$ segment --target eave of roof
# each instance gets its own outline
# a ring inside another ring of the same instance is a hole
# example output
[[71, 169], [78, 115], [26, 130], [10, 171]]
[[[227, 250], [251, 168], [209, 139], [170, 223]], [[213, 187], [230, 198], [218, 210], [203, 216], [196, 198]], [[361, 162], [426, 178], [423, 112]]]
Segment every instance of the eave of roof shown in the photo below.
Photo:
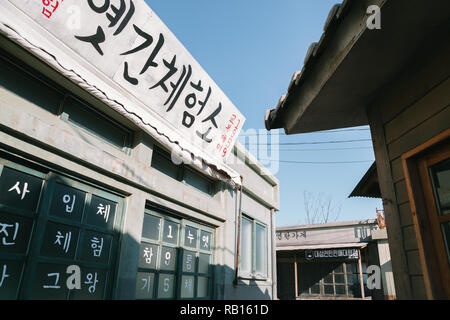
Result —
[[287, 93], [281, 97], [275, 109], [266, 111], [265, 120], [267, 130], [283, 127], [287, 134], [301, 133], [364, 125], [368, 124], [366, 113], [366, 108], [374, 99], [408, 64], [414, 57], [418, 50], [427, 50], [423, 46], [424, 40], [431, 36], [438, 41], [446, 37], [442, 29], [447, 28], [450, 15], [450, 2], [446, 0], [404, 2], [406, 1], [384, 0], [372, 1], [371, 5], [378, 5], [381, 9], [381, 30], [368, 30], [366, 22], [369, 15], [366, 12], [368, 4], [363, 1], [345, 0], [337, 11], [334, 6], [328, 17], [321, 40], [311, 45], [306, 55], [305, 62], [301, 71], [295, 72], [288, 87]]
[[374, 162], [354, 189], [349, 196], [349, 198], [354, 197], [362, 197], [377, 198], [381, 198], [381, 193], [378, 181], [377, 169], [376, 162]]

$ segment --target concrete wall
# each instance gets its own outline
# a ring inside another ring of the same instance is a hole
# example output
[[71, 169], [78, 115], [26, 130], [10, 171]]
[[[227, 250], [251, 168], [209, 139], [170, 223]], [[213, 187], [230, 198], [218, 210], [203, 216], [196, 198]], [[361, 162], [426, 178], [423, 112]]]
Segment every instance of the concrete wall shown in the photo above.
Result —
[[172, 179], [150, 166], [153, 149], [153, 138], [138, 130], [130, 121], [112, 112], [107, 107], [84, 91], [50, 69], [27, 53], [1, 38], [2, 47], [21, 61], [32, 65], [72, 94], [79, 97], [98, 109], [103, 111], [134, 132], [135, 140], [129, 153], [123, 152], [63, 120], [58, 116], [49, 112], [41, 105], [37, 105], [4, 87], [0, 87], [0, 148], [13, 154], [60, 171], [65, 174], [104, 186], [125, 196], [126, 203], [118, 263], [118, 271], [114, 299], [134, 299], [139, 249], [145, 206], [150, 203], [163, 207], [189, 219], [194, 219], [215, 228], [215, 242], [214, 262], [216, 266], [215, 275], [214, 298], [221, 299], [235, 298], [268, 299], [272, 296], [274, 282], [272, 276], [272, 240], [274, 233], [274, 218], [271, 210], [279, 208], [278, 181], [273, 177], [262, 177], [240, 159], [236, 159], [236, 168], [244, 177], [245, 184], [242, 207], [244, 212], [267, 225], [268, 237], [267, 255], [268, 259], [268, 276], [266, 280], [252, 281], [241, 281], [237, 287], [233, 288], [236, 248], [236, 220], [238, 216], [238, 192], [223, 182], [216, 181], [216, 194], [209, 196], [184, 183]]

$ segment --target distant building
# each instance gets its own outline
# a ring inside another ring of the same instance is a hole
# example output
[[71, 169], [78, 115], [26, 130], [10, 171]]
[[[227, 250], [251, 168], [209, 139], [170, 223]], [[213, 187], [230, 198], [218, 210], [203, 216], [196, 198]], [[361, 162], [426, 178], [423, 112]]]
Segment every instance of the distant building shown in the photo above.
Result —
[[[342, 222], [286, 227], [280, 227], [276, 229], [276, 235], [278, 294], [278, 299], [295, 299], [299, 300], [320, 299], [395, 299], [395, 292], [386, 233], [386, 229], [378, 229], [377, 220]], [[367, 285], [368, 278], [376, 271], [379, 283], [378, 289]], [[367, 271], [370, 266], [376, 269]]]
[[[213, 81], [167, 28], [142, 0], [123, 1], [120, 9], [106, 5], [100, 6], [98, 1], [29, 1], [3, 0], [0, 4], [0, 299], [271, 299], [276, 289], [276, 272], [274, 255], [275, 213], [279, 208], [279, 182], [241, 144], [234, 143], [244, 119]], [[164, 104], [169, 97], [178, 98], [177, 102]], [[148, 72], [140, 73], [148, 62]]]
[[280, 99], [276, 108], [267, 111], [265, 119], [267, 129], [283, 128], [287, 134], [293, 134], [366, 125], [370, 125], [376, 161], [376, 179], [369, 173], [365, 191], [370, 192], [370, 185], [378, 184], [383, 203], [397, 295], [398, 299], [450, 299], [450, 58], [450, 43], [447, 38], [450, 33], [450, 2], [446, 0], [423, 1], [376, 0], [368, 2], [356, 0], [347, 0], [332, 8], [324, 27], [324, 32], [319, 42], [312, 44], [306, 56], [302, 70], [295, 72], [286, 94]]

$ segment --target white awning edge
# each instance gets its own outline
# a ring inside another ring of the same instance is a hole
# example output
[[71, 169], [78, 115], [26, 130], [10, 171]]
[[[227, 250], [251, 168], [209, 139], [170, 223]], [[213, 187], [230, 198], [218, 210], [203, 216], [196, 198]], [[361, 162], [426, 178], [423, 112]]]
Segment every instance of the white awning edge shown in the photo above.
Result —
[[[178, 156], [201, 172], [215, 179], [222, 180], [238, 189], [242, 184], [241, 176], [235, 171], [226, 165], [213, 160], [199, 149], [188, 145], [178, 138], [176, 134], [171, 132], [170, 127], [160, 122], [157, 117], [146, 111], [145, 118], [140, 116], [138, 110], [142, 109], [141, 103], [135, 99], [131, 99], [115, 89], [99, 74], [87, 69], [54, 44], [56, 42], [65, 49], [69, 50], [43, 28], [41, 33], [46, 33], [45, 37], [27, 28], [23, 20], [13, 16], [8, 10], [3, 10], [0, 14], [0, 33], [43, 61], [72, 82], [85, 90], [120, 114], [129, 119], [141, 129], [153, 137], [156, 141], [174, 152]], [[30, 19], [27, 23], [33, 23]]]

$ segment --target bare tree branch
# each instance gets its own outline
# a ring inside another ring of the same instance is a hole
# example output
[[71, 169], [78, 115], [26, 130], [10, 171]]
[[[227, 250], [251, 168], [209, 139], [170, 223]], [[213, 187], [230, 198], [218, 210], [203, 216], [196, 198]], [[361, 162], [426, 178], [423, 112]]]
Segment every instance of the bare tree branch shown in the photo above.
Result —
[[337, 221], [341, 211], [342, 205], [336, 205], [333, 201], [331, 196], [326, 196], [322, 193], [314, 194], [312, 192], [304, 191], [303, 193], [306, 222], [308, 224], [316, 224]]

